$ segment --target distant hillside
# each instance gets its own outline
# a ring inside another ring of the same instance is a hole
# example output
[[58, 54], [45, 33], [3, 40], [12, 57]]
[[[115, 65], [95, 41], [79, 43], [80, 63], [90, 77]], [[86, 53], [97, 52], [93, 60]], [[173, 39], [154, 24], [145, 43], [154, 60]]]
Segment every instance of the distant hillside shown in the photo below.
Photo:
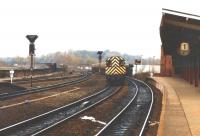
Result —
[[[76, 51], [70, 50], [67, 52], [59, 52], [42, 56], [43, 57], [37, 58], [38, 63], [39, 62], [55, 62], [59, 63], [76, 64], [90, 64], [97, 63], [98, 61], [98, 56], [96, 51], [78, 50]], [[129, 63], [133, 62], [135, 58], [138, 58], [138, 56], [136, 56], [125, 54], [120, 54], [119, 52], [106, 50], [104, 51], [103, 52], [102, 57], [103, 61], [109, 57], [115, 55], [124, 57]]]
[[8, 66], [3, 59], [0, 59], [0, 67], [7, 67]]
[[[59, 52], [47, 54], [40, 57], [36, 57], [36, 63], [48, 63], [46, 62], [61, 64], [76, 65], [85, 64], [90, 65], [98, 62], [98, 56], [96, 51], [79, 50], [75, 51], [74, 50], [70, 50], [67, 52]], [[135, 59], [141, 58], [139, 57], [141, 56], [137, 55], [122, 54], [120, 53], [115, 51], [105, 50], [103, 52], [103, 61], [107, 58], [114, 55], [121, 56], [125, 58], [128, 63], [133, 63]], [[28, 57], [25, 58], [17, 56], [17, 57], [10, 58], [12, 57], [6, 58], [2, 58], [2, 61], [7, 64], [11, 65], [15, 64], [24, 65], [29, 65], [30, 58]], [[147, 60], [142, 61], [146, 63], [151, 62], [148, 60]], [[152, 58], [149, 59], [152, 61]]]

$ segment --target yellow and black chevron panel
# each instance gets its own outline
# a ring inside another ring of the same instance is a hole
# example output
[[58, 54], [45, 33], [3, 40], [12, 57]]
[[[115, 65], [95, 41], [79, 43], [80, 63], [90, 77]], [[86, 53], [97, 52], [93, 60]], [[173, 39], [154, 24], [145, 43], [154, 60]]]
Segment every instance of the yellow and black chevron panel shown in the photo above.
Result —
[[112, 57], [111, 57], [106, 60], [106, 64], [105, 73], [107, 75], [125, 75], [126, 73], [125, 61], [122, 57], [118, 56], [114, 56]]
[[126, 74], [126, 67], [106, 67], [105, 73], [107, 74], [105, 75], [121, 75]]

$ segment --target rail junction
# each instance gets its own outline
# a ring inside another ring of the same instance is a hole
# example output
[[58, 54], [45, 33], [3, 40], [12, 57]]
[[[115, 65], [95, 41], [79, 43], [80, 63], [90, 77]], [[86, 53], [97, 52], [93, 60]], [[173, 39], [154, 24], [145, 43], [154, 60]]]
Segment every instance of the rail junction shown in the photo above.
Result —
[[[92, 94], [84, 97], [78, 100], [60, 107], [41, 114], [16, 123], [15, 124], [11, 124], [0, 129], [0, 135], [20, 135], [18, 136], [26, 135], [47, 135], [56, 129], [60, 126], [64, 125], [69, 122], [73, 120], [80, 119], [79, 116], [88, 112], [94, 112], [93, 109], [98, 107], [106, 101], [112, 101], [113, 97], [115, 97], [123, 90], [127, 92], [125, 96], [123, 93], [123, 96], [118, 104], [119, 108], [113, 113], [106, 118], [106, 125], [92, 129], [88, 127], [85, 131], [92, 130], [86, 135], [103, 135], [111, 133], [117, 135], [121, 134], [122, 135], [127, 135], [132, 134], [141, 135], [144, 133], [144, 129], [147, 124], [148, 119], [152, 108], [153, 100], [153, 93], [150, 87], [145, 83], [131, 78], [127, 78], [127, 87], [123, 86], [105, 86], [105, 88], [101, 90], [97, 90]], [[120, 124], [124, 126], [123, 129], [115, 129], [112, 127], [117, 127], [116, 124], [120, 125]], [[77, 133], [69, 130], [64, 134], [69, 135], [66, 133], [72, 133], [70, 134]], [[123, 119], [125, 124], [123, 122], [117, 123], [121, 119]], [[107, 130], [112, 131], [114, 132], [107, 132]], [[134, 130], [130, 129], [134, 126]], [[107, 129], [111, 127], [114, 129]]]
[[[41, 76], [33, 77], [33, 69], [31, 69], [31, 78], [20, 78], [9, 83], [8, 79], [1, 80], [0, 85], [0, 136], [52, 136], [59, 135], [98, 136], [107, 136], [111, 135], [116, 136], [143, 136], [147, 135], [170, 136], [196, 136], [200, 135], [199, 127], [200, 121], [198, 117], [200, 112], [199, 108], [200, 100], [199, 88], [200, 78], [200, 16], [190, 14], [167, 9], [163, 9], [163, 13], [160, 28], [160, 35], [162, 43], [161, 50], [161, 68], [160, 73], [154, 76], [145, 76], [145, 79], [139, 78], [143, 74], [132, 76], [133, 64], [125, 64], [125, 59], [120, 56], [114, 56], [108, 57], [102, 64], [102, 51], [98, 51], [99, 59], [99, 64], [94, 64], [92, 70], [85, 70], [66, 76], [66, 71], [54, 73], [47, 76]], [[33, 68], [33, 62], [32, 58], [31, 68]], [[21, 70], [17, 73], [24, 73]], [[4, 71], [0, 74], [5, 75]], [[36, 71], [41, 74], [40, 70]], [[45, 73], [49, 70], [42, 71]]]

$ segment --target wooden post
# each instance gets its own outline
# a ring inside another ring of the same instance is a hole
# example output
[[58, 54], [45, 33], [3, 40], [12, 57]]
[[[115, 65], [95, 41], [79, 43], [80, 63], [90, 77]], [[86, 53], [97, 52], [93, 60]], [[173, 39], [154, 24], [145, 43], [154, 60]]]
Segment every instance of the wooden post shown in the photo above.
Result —
[[196, 61], [195, 68], [195, 87], [198, 87], [199, 85], [199, 58], [197, 56], [195, 63]]
[[183, 70], [184, 74], [184, 79], [187, 80], [187, 60], [185, 64], [184, 60], [185, 61], [184, 59], [183, 62], [182, 61], [184, 68], [184, 72]]
[[190, 69], [190, 65], [189, 67], [190, 63], [189, 65], [190, 61], [189, 63], [189, 57], [186, 62], [187, 63], [186, 66], [187, 64], [186, 69], [186, 79], [189, 83], [190, 77], [190, 71], [189, 73]]
[[191, 58], [190, 61], [190, 84], [193, 84], [194, 75], [193, 77], [194, 73], [193, 75], [194, 72], [194, 69], [193, 58]]
[[188, 66], [184, 63], [184, 59], [181, 59], [182, 67], [183, 67], [182, 71], [182, 75], [183, 79], [187, 80], [186, 79], [186, 66]]

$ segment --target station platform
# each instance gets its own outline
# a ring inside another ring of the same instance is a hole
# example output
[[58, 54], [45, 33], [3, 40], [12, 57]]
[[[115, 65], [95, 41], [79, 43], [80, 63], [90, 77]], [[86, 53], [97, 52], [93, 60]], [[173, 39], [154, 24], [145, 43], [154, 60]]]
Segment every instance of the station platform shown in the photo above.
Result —
[[153, 77], [154, 80], [157, 88], [159, 88], [162, 92], [163, 93], [162, 110], [160, 119], [160, 123], [158, 132], [157, 136], [200, 136], [200, 87], [196, 88], [192, 85], [191, 85], [183, 79], [176, 77]]

